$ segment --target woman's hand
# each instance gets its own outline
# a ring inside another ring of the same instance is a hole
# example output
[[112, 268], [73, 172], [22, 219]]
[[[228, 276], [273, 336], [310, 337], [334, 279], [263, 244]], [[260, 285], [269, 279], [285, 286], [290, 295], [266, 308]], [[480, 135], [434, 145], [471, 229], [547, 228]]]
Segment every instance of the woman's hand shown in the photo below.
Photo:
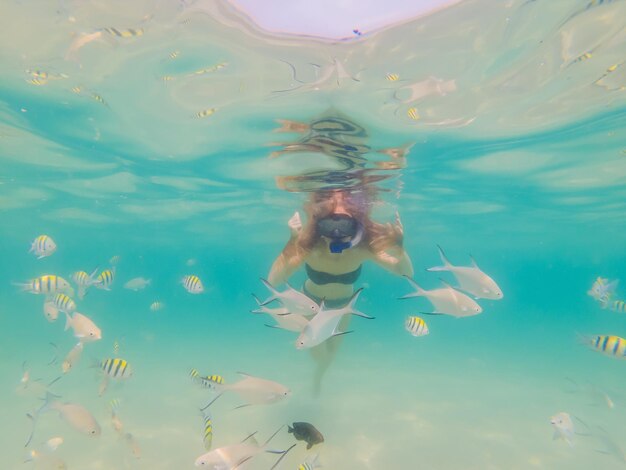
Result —
[[290, 230], [292, 239], [293, 238], [297, 238], [302, 229], [302, 224], [299, 212], [297, 210], [289, 220], [288, 222], [288, 226]]

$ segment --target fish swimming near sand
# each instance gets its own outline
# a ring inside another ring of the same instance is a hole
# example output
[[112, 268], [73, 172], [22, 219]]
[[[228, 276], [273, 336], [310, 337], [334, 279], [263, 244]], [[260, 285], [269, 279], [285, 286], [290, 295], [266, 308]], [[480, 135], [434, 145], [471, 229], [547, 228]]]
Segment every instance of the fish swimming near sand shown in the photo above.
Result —
[[324, 438], [320, 431], [315, 428], [312, 424], [305, 422], [295, 422], [290, 426], [288, 426], [288, 433], [292, 433], [297, 440], [301, 440], [307, 442], [307, 450], [311, 448], [314, 445], [324, 442]]

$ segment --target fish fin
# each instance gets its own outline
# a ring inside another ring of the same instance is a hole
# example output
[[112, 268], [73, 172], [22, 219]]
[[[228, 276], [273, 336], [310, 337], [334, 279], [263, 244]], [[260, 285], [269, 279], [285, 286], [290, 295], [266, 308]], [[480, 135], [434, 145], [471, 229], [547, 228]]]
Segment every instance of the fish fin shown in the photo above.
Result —
[[450, 271], [450, 269], [444, 266], [434, 266], [436, 267], [426, 268], [427, 273], [428, 272], [437, 272], [446, 271]]
[[334, 337], [349, 334], [354, 332], [354, 330], [350, 330], [350, 331], [337, 332], [333, 332], [333, 334], [329, 337]]
[[66, 316], [66, 324], [64, 330], [65, 331], [67, 331], [70, 327], [72, 323], [72, 318], [65, 310], [64, 312]]
[[358, 289], [358, 290], [354, 292], [348, 303], [347, 308], [348, 309], [353, 311], [356, 312], [355, 305], [360, 295], [363, 290], [363, 287], [362, 287]]
[[48, 383], [46, 387], [50, 387], [51, 386], [63, 377], [63, 375], [61, 375], [57, 377], [50, 382]]
[[255, 377], [247, 373], [241, 371], [237, 371], [237, 374], [241, 375], [245, 377]]
[[47, 365], [51, 365], [55, 364], [58, 358], [58, 346], [54, 343], [50, 342], [49, 344], [55, 348], [55, 354], [53, 358]]
[[311, 443], [307, 443], [307, 445], [306, 449], [309, 450], [312, 448], [312, 444]]
[[245, 437], [241, 442], [242, 443], [248, 440], [249, 439], [253, 438], [257, 433], [259, 431], [256, 431], [252, 433]]
[[444, 313], [434, 311], [436, 312], [419, 312], [420, 314], [427, 315], [444, 315]]
[[441, 246], [437, 244], [437, 246], [441, 260], [446, 268], [448, 268], [452, 267], [452, 265], [447, 258], [444, 251]]
[[[28, 447], [33, 438], [35, 430], [36, 422], [37, 418], [35, 417], [29, 413], [27, 413], [26, 416], [28, 418], [32, 421], [32, 429], [30, 434], [24, 446], [24, 447]], [[36, 412], [37, 417], [38, 417], [38, 412]]]
[[251, 294], [255, 300], [258, 306], [261, 306], [261, 302], [262, 303], [260, 299], [253, 293], [251, 293]]
[[284, 426], [285, 425], [281, 425], [263, 444], [261, 447], [266, 447], [269, 443], [280, 431]]
[[410, 298], [413, 297], [422, 296], [424, 295], [426, 291], [419, 286], [415, 281], [414, 279], [407, 275], [403, 276], [408, 280], [412, 287], [416, 289], [416, 292], [411, 293], [404, 296], [400, 297], [400, 299]]
[[233, 468], [232, 466], [232, 470], [236, 470], [238, 468], [246, 462], [250, 460], [252, 457], [253, 456], [249, 456], [244, 458], [238, 462], [237, 463]]
[[218, 398], [222, 396], [223, 393], [219, 393], [216, 397], [211, 400], [206, 406], [200, 409], [203, 412], [211, 406]]
[[364, 313], [357, 310], [352, 310], [350, 313], [357, 316], [368, 319], [375, 319], [375, 317], [364, 314]]
[[272, 467], [269, 469], [271, 470], [275, 469], [278, 465], [291, 449], [297, 445], [295, 444], [294, 444], [287, 449], [278, 453], [282, 454]]
[[239, 409], [250, 406], [252, 405], [248, 403], [240, 405], [239, 405], [232, 409], [235, 409], [233, 410]]
[[292, 433], [294, 432], [294, 428], [288, 425], [287, 428], [288, 426], [288, 433]]
[[286, 329], [277, 325], [264, 324], [264, 326], [268, 327], [269, 328], [283, 330], [288, 331], [290, 331]]
[[272, 294], [268, 299], [259, 304], [259, 306], [263, 306], [268, 304], [272, 302], [273, 301], [278, 299], [278, 292], [268, 281], [263, 278], [259, 278], [262, 282]]
[[47, 256], [43, 254], [37, 257], [38, 260], [41, 259], [45, 258]]
[[469, 256], [472, 267], [476, 268], [476, 269], [480, 270], [480, 269], [475, 260], [473, 256], [470, 254]]
[[439, 278], [439, 281], [446, 287], [452, 289], [454, 289], [454, 287], [450, 285], [450, 284], [443, 280], [444, 279]]

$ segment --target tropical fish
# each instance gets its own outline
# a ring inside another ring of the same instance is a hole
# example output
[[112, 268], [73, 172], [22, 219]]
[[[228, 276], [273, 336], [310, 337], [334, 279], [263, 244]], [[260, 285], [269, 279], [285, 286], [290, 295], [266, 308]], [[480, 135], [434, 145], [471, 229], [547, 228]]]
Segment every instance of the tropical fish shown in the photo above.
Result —
[[212, 416], [209, 409], [212, 404], [222, 395], [220, 394], [215, 397], [212, 401], [203, 408], [201, 410], [203, 418], [203, 440], [204, 446], [206, 450], [210, 450], [212, 446], [213, 433]]
[[223, 68], [227, 66], [229, 64], [225, 62], [221, 62], [213, 66], [197, 70], [192, 73], [192, 75], [201, 75], [214, 72]]
[[482, 271], [479, 268], [473, 258], [471, 258], [472, 266], [466, 267], [452, 265], [446, 257], [444, 252], [441, 247], [437, 245], [443, 266], [428, 268], [427, 271], [431, 272], [448, 271], [452, 273], [458, 281], [460, 289], [472, 295], [476, 298], [496, 299], [503, 299], [503, 293], [494, 280]]
[[420, 118], [417, 108], [413, 107], [410, 107], [407, 111], [407, 116], [412, 120], [419, 120]]
[[84, 343], [80, 340], [69, 352], [65, 358], [62, 364], [62, 372], [65, 373], [69, 372], [79, 361], [83, 351], [84, 347]]
[[228, 384], [216, 384], [215, 389], [220, 392], [232, 391], [241, 397], [246, 403], [236, 407], [240, 408], [251, 405], [275, 403], [284, 399], [291, 394], [290, 390], [282, 384], [269, 380], [252, 376], [241, 372], [237, 372], [244, 377], [236, 382]]
[[607, 278], [598, 277], [594, 282], [591, 288], [587, 293], [589, 295], [597, 301], [603, 303], [608, 303], [612, 297], [619, 283], [619, 280], [614, 280], [609, 282]]
[[409, 282], [417, 291], [400, 298], [402, 299], [420, 296], [426, 297], [433, 305], [436, 310], [429, 314], [445, 314], [457, 317], [464, 317], [476, 315], [482, 312], [482, 308], [471, 298], [461, 292], [454, 289], [443, 281], [444, 288], [429, 290], [423, 290], [410, 276], [405, 276]]
[[79, 271], [75, 272], [71, 275], [71, 279], [74, 281], [78, 288], [78, 298], [83, 299], [85, 295], [88, 288], [96, 282], [94, 277], [97, 273], [98, 269], [97, 267], [90, 275], [84, 271]]
[[263, 444], [259, 445], [253, 438], [256, 432], [248, 436], [240, 443], [222, 447], [210, 451], [198, 457], [195, 462], [195, 467], [201, 467], [213, 470], [232, 470], [236, 469], [254, 457], [264, 452], [280, 454], [281, 456], [272, 468], [275, 468], [286, 454], [293, 446], [284, 451], [267, 450], [267, 446], [274, 436], [280, 431], [281, 427]]
[[65, 330], [68, 330], [71, 326], [74, 332], [74, 336], [82, 342], [89, 342], [96, 341], [101, 339], [101, 330], [97, 327], [93, 321], [84, 315], [76, 311], [71, 317], [70, 314], [66, 313], [66, 323]]
[[337, 330], [340, 320], [344, 315], [351, 314], [363, 317], [369, 319], [373, 318], [355, 309], [355, 304], [363, 288], [356, 291], [347, 305], [338, 309], [330, 309], [326, 310], [322, 300], [319, 311], [308, 323], [304, 328], [296, 340], [295, 344], [297, 349], [311, 348], [320, 344], [332, 337], [340, 335], [346, 334], [347, 332]]
[[130, 280], [124, 284], [124, 288], [129, 290], [138, 291], [143, 289], [150, 285], [151, 281], [150, 279], [146, 279], [142, 277], [138, 277]]
[[275, 300], [279, 300], [284, 307], [292, 314], [299, 314], [307, 316], [315, 315], [319, 310], [319, 305], [305, 294], [293, 288], [287, 283], [287, 289], [281, 292], [277, 291], [267, 280], [261, 279], [264, 285], [269, 289], [272, 294], [272, 296], [260, 304], [260, 306], [266, 305]]
[[178, 50], [174, 51], [173, 51], [167, 56], [172, 60], [174, 60], [178, 58], [180, 54], [180, 51]]
[[304, 462], [297, 467], [297, 470], [314, 470], [322, 467], [321, 463], [319, 461], [319, 454], [316, 454], [312, 457], [310, 457]]
[[163, 302], [159, 301], [155, 301], [149, 307], [151, 311], [155, 312], [163, 309], [164, 307], [165, 309], [165, 305]]
[[290, 426], [288, 426], [288, 433], [292, 433], [297, 440], [301, 440], [307, 442], [307, 450], [311, 448], [314, 445], [324, 442], [324, 438], [322, 434], [311, 424], [306, 422], [295, 422]]
[[609, 335], [597, 335], [583, 339], [598, 351], [610, 356], [618, 358], [626, 358], [626, 339], [617, 336]]
[[621, 313], [625, 313], [626, 311], [626, 302], [623, 300], [615, 300], [613, 301], [608, 301], [603, 304], [603, 307], [606, 308], [608, 307], [611, 310], [615, 312]]
[[108, 27], [101, 30], [115, 37], [127, 39], [130, 38], [142, 36], [144, 34], [144, 30], [142, 28], [136, 29], [131, 29], [119, 30], [112, 27]]
[[44, 275], [31, 280], [26, 283], [16, 283], [14, 284], [22, 288], [22, 290], [33, 294], [55, 294], [60, 292], [64, 292], [73, 295], [73, 290], [68, 282], [60, 276], [52, 275]]
[[53, 239], [47, 235], [39, 235], [32, 243], [29, 252], [34, 254], [40, 259], [51, 255], [57, 250], [57, 246]]
[[407, 316], [405, 323], [405, 329], [413, 336], [424, 336], [429, 334], [429, 330], [427, 325], [425, 321], [421, 318], [416, 316]]
[[50, 300], [46, 300], [43, 305], [43, 311], [44, 315], [49, 322], [53, 322], [57, 320], [59, 312], [59, 310], [56, 306], [54, 302]]
[[60, 417], [69, 425], [76, 430], [88, 436], [98, 437], [101, 433], [101, 429], [98, 423], [91, 413], [84, 406], [74, 403], [63, 403], [57, 400], [58, 397], [47, 391], [44, 405], [36, 411], [34, 415], [26, 415], [33, 421], [33, 428], [30, 436], [26, 444], [26, 447], [31, 442], [39, 416], [44, 412], [50, 411], [54, 411], [58, 412]]
[[253, 294], [254, 297], [259, 307], [251, 312], [257, 314], [262, 314], [264, 313], [269, 315], [276, 321], [277, 325], [265, 325], [269, 327], [277, 328], [300, 333], [309, 321], [303, 315], [290, 313], [285, 307], [274, 308], [270, 308], [262, 304], [260, 300]]
[[197, 112], [195, 116], [198, 118], [204, 118], [213, 115], [217, 110], [217, 108], [210, 108], [202, 110], [198, 112]]
[[112, 269], [108, 269], [101, 272], [93, 284], [97, 288], [105, 290], [110, 290], [111, 286], [114, 281], [115, 275], [115, 267], [110, 268]]
[[565, 412], [561, 412], [550, 418], [550, 422], [554, 429], [553, 440], [562, 439], [566, 441], [571, 448], [573, 446], [572, 439], [574, 435], [574, 425], [570, 415]]
[[215, 389], [215, 385], [220, 385], [224, 383], [224, 378], [221, 376], [216, 374], [203, 376], [199, 374], [198, 369], [192, 368], [190, 372], [190, 376], [193, 382], [205, 388]]
[[58, 293], [48, 299], [48, 301], [51, 301], [58, 310], [65, 313], [73, 313], [76, 309], [76, 305], [74, 301], [67, 295], [63, 293]]
[[204, 292], [204, 288], [202, 283], [199, 277], [195, 275], [187, 275], [182, 278], [181, 282], [183, 286], [189, 293], [194, 294], [200, 294]]
[[126, 360], [119, 358], [109, 358], [101, 361], [99, 366], [103, 373], [103, 379], [99, 388], [99, 395], [101, 396], [106, 390], [110, 379], [120, 380], [130, 378], [133, 374], [133, 369]]
[[398, 81], [400, 77], [399, 76], [397, 73], [387, 73], [385, 76], [386, 80], [391, 81]]
[[119, 255], [115, 255], [110, 258], [109, 262], [111, 266], [116, 266], [119, 262], [121, 258]]

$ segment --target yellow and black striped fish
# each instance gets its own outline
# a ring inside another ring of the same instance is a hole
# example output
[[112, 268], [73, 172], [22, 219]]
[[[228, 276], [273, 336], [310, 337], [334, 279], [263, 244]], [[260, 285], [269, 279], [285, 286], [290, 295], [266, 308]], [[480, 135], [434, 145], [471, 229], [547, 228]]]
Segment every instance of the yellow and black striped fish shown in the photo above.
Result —
[[108, 106], [104, 99], [99, 94], [95, 93], [91, 93], [91, 98], [100, 103], [106, 106]]
[[608, 301], [607, 304], [608, 308], [613, 311], [616, 312], [622, 313], [626, 313], [626, 301], [622, 300], [616, 300], [612, 301]]
[[221, 62], [213, 66], [197, 70], [193, 72], [193, 75], [201, 75], [214, 72], [223, 68], [229, 65], [225, 62]]
[[596, 350], [613, 357], [620, 358], [624, 358], [626, 355], [626, 340], [620, 337], [612, 335], [597, 335], [590, 338], [590, 343]]
[[112, 269], [108, 269], [101, 272], [97, 278], [94, 284], [97, 288], [106, 290], [110, 290], [110, 289], [115, 277], [115, 270], [113, 267]]
[[313, 457], [308, 459], [297, 467], [297, 470], [314, 470], [320, 468], [321, 468], [321, 464], [319, 462], [319, 454], [315, 454]]
[[31, 243], [31, 247], [28, 253], [33, 253], [40, 259], [49, 256], [55, 252], [57, 248], [57, 245], [51, 237], [47, 235], [40, 235]]
[[57, 293], [52, 299], [53, 302], [57, 309], [64, 312], [69, 314], [73, 313], [76, 309], [76, 305], [74, 301], [67, 295], [63, 293]]
[[215, 108], [210, 108], [198, 112], [196, 115], [197, 118], [204, 118], [212, 115], [218, 110]]
[[420, 116], [419, 116], [417, 108], [413, 107], [412, 107], [407, 110], [407, 115], [410, 119], [415, 120], [419, 120]]
[[180, 52], [181, 51], [178, 50], [174, 51], [169, 54], [169, 58], [172, 60], [174, 60], [178, 58], [180, 54]]
[[26, 283], [17, 283], [16, 285], [20, 286], [23, 290], [35, 294], [55, 294], [59, 292], [72, 292], [70, 284], [64, 279], [59, 276], [53, 275], [44, 275], [37, 278], [33, 279]]
[[400, 77], [399, 76], [397, 73], [387, 73], [385, 77], [387, 81], [398, 81]]
[[100, 367], [105, 374], [109, 377], [115, 379], [124, 379], [130, 377], [132, 374], [132, 369], [127, 361], [123, 359], [119, 358], [111, 358], [101, 361]]
[[206, 450], [210, 450], [212, 446], [213, 431], [212, 422], [212, 417], [210, 413], [203, 411], [204, 428], [203, 439], [204, 446]]
[[202, 283], [198, 276], [194, 275], [187, 275], [182, 278], [182, 283], [184, 287], [189, 293], [194, 294], [199, 294], [205, 291]]
[[113, 27], [109, 27], [102, 30], [113, 36], [127, 39], [130, 38], [142, 36], [144, 34], [144, 30], [142, 28], [138, 29], [131, 29], [119, 30]]
[[429, 334], [429, 330], [427, 325], [425, 321], [421, 318], [416, 316], [408, 316], [405, 322], [405, 328], [411, 335], [416, 336], [424, 336]]
[[214, 374], [212, 375], [208, 375], [204, 376], [199, 373], [197, 369], [192, 368], [190, 372], [190, 376], [193, 381], [198, 384], [206, 388], [213, 388], [217, 385], [220, 385], [224, 383], [224, 379], [222, 376]]

